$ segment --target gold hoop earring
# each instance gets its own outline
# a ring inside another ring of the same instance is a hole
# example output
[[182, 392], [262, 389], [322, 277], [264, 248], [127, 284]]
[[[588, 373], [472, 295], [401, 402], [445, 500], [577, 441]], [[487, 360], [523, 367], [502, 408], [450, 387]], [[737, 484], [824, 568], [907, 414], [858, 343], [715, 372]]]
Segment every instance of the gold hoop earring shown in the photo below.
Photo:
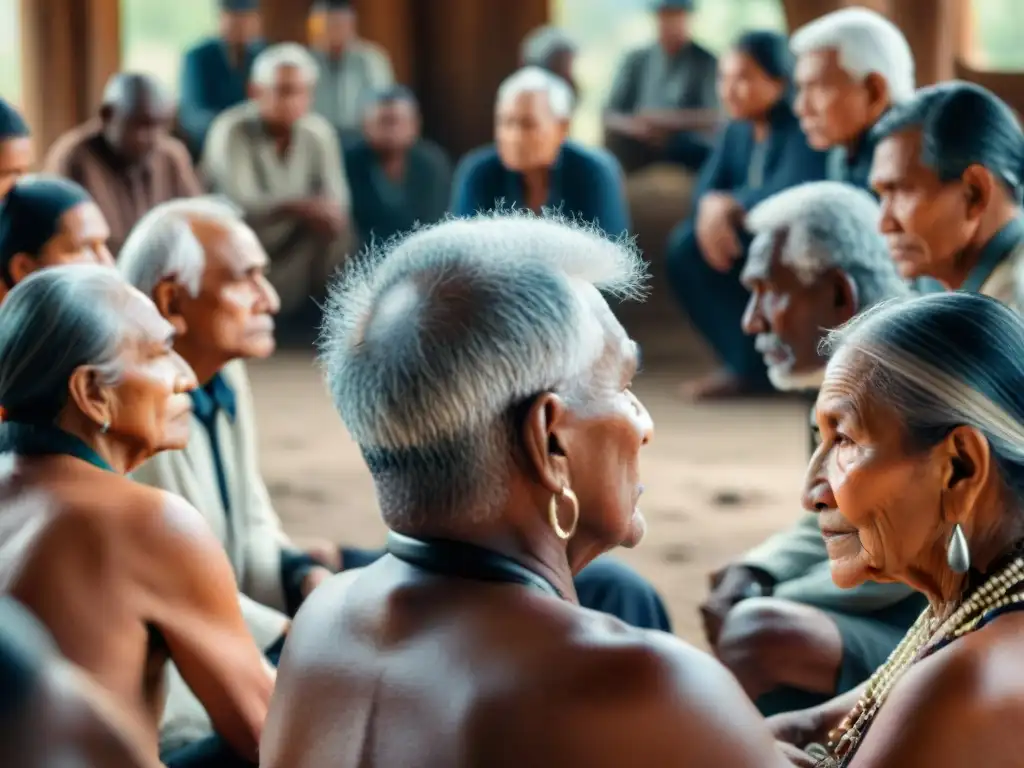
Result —
[[[560, 494], [553, 494], [549, 503], [549, 522], [559, 539], [567, 541], [575, 534], [579, 519], [579, 504], [577, 496], [570, 488], [563, 486]], [[559, 520], [559, 497], [569, 500], [573, 513], [572, 521], [568, 529], [563, 528]]]

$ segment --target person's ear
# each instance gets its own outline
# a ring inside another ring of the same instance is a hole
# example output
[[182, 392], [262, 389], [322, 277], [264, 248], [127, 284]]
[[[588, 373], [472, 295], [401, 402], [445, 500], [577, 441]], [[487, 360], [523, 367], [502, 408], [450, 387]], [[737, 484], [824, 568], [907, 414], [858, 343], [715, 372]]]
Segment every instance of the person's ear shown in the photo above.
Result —
[[865, 77], [863, 82], [867, 97], [869, 114], [875, 119], [889, 108], [891, 101], [890, 93], [887, 81], [882, 75], [876, 72], [872, 72]]
[[72, 373], [68, 381], [68, 389], [69, 399], [86, 418], [100, 427], [109, 426], [111, 422], [113, 413], [113, 396], [110, 388], [102, 385], [98, 375], [96, 369], [90, 366], [79, 366]]
[[566, 453], [566, 431], [568, 424], [568, 407], [558, 395], [548, 392], [537, 397], [528, 410], [522, 428], [522, 441], [529, 467], [542, 485], [553, 494], [560, 493], [569, 483], [568, 459]]
[[975, 428], [963, 425], [954, 428], [939, 446], [939, 457], [942, 462], [941, 475], [943, 496], [949, 503], [943, 503], [944, 513], [950, 516], [953, 522], [959, 522], [967, 511], [974, 508], [984, 489], [992, 470], [991, 450], [987, 438]]
[[995, 193], [995, 181], [991, 173], [981, 166], [976, 164], [968, 167], [961, 176], [965, 198], [966, 215], [969, 220], [974, 220], [980, 217], [989, 206]]
[[14, 255], [7, 266], [12, 280], [12, 284], [16, 285], [26, 278], [33, 272], [40, 268], [38, 261], [27, 253], [22, 252]]
[[836, 268], [829, 271], [829, 276], [832, 282], [833, 309], [835, 314], [836, 325], [840, 325], [850, 320], [857, 314], [859, 305], [859, 296], [856, 284], [850, 275], [842, 270]]
[[164, 279], [154, 287], [152, 297], [153, 301], [161, 315], [174, 327], [175, 334], [179, 336], [183, 335], [188, 331], [188, 326], [182, 311], [183, 296], [182, 295], [183, 287], [173, 279]]

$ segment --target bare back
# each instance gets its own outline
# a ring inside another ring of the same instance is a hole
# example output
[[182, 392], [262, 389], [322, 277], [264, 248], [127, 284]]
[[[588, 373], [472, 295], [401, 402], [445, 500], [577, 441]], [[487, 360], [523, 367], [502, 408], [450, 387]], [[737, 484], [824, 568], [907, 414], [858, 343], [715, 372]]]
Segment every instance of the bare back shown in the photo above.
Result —
[[146, 624], [131, 573], [140, 554], [120, 549], [117, 532], [128, 515], [160, 514], [131, 481], [69, 457], [15, 459], [9, 455], [4, 458], [11, 465], [0, 484], [0, 588], [30, 609], [50, 631], [65, 658], [86, 670], [146, 724], [155, 740], [162, 701], [163, 667], [169, 652], [159, 635]]
[[170, 657], [205, 707], [219, 733], [242, 755], [255, 755], [274, 678], [241, 619], [234, 579], [225, 554], [198, 512], [181, 499], [66, 455], [21, 457], [5, 454], [0, 479], [0, 590], [21, 602], [44, 624], [67, 659], [90, 674], [144, 730], [155, 756], [164, 697], [164, 666]]
[[664, 634], [636, 630], [612, 618], [571, 605], [524, 587], [433, 576], [388, 556], [360, 572], [338, 576], [318, 589], [302, 608], [287, 642], [261, 749], [262, 768], [310, 768], [327, 765], [338, 768], [452, 768], [522, 766], [728, 765], [739, 768], [783, 765], [765, 726], [734, 680], [715, 660]]

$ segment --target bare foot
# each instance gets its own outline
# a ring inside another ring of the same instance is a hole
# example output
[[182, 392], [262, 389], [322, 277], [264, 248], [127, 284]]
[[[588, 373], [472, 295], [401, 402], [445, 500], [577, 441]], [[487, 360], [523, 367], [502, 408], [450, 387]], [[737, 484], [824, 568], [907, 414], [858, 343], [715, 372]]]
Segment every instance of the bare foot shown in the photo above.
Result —
[[719, 400], [738, 398], [758, 394], [755, 388], [726, 370], [720, 370], [702, 378], [684, 383], [681, 388], [681, 394], [687, 399], [694, 401]]

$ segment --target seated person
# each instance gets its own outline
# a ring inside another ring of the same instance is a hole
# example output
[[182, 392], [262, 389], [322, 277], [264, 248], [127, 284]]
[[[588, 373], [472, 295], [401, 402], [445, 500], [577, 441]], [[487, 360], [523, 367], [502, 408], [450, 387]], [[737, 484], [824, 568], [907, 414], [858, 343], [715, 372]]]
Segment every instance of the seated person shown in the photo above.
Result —
[[[925, 606], [925, 599], [905, 585], [867, 583], [850, 590], [838, 589], [831, 580], [828, 556], [815, 514], [805, 514], [790, 528], [768, 539], [713, 575], [714, 587], [702, 609], [708, 641], [765, 715], [807, 707], [854, 688], [882, 665]], [[805, 393], [810, 401], [817, 395], [826, 362], [817, 352], [824, 335], [880, 301], [908, 295], [910, 290], [895, 271], [882, 238], [875, 228], [880, 208], [867, 192], [839, 182], [813, 182], [789, 189], [766, 200], [750, 211], [745, 224], [755, 237], [740, 279], [752, 295], [743, 319], [743, 331], [756, 338], [757, 348], [764, 356], [771, 382], [778, 390]], [[811, 453], [818, 447], [819, 435], [811, 429]]]
[[323, 35], [313, 43], [312, 51], [319, 67], [314, 96], [314, 111], [328, 120], [336, 129], [344, 145], [359, 138], [364, 107], [376, 94], [393, 86], [394, 74], [389, 56], [383, 48], [358, 36], [356, 11], [351, 0], [317, 0], [312, 7], [312, 13], [323, 16]]
[[677, 226], [669, 240], [667, 266], [671, 284], [686, 314], [703, 338], [710, 344], [724, 366], [709, 377], [685, 385], [685, 394], [696, 399], [745, 395], [768, 390], [764, 366], [751, 340], [743, 335], [739, 322], [750, 295], [738, 280], [747, 239], [742, 232], [743, 215], [762, 199], [801, 182], [823, 179], [825, 170], [825, 156], [809, 148], [791, 108], [792, 59], [785, 36], [775, 32], [755, 31], [743, 34], [721, 59], [719, 84], [722, 101], [731, 119], [717, 140], [714, 153], [703, 168], [695, 195], [695, 215]]
[[144, 749], [145, 737], [98, 685], [59, 656], [44, 628], [16, 600], [0, 598], [0, 714], [0, 764], [22, 768], [48, 768], [69, 763], [107, 768], [161, 768], [159, 762]]
[[259, 0], [219, 0], [219, 36], [205, 39], [186, 51], [182, 64], [178, 113], [178, 123], [194, 159], [199, 159], [204, 147], [207, 134], [214, 120], [221, 112], [246, 100], [248, 83], [255, 58], [264, 47], [260, 34]]
[[21, 177], [28, 173], [34, 162], [34, 149], [29, 129], [21, 115], [7, 102], [0, 97], [0, 202], [2, 202], [10, 187]]
[[607, 102], [604, 123], [607, 145], [629, 173], [653, 163], [676, 162], [695, 174], [700, 170], [711, 151], [710, 134], [720, 122], [716, 84], [717, 60], [712, 53], [694, 41], [690, 34], [690, 18], [694, 8], [694, 0], [656, 0], [651, 7], [657, 15], [658, 41], [630, 52], [619, 67]]
[[795, 78], [797, 89], [795, 109], [810, 146], [820, 151], [829, 150], [826, 178], [867, 188], [874, 146], [869, 130], [891, 106], [912, 98], [915, 85], [914, 59], [909, 44], [897, 26], [875, 11], [859, 7], [839, 10], [825, 15], [796, 30], [791, 36], [790, 47], [796, 57]]
[[864, 313], [829, 336], [829, 361], [815, 410], [823, 442], [808, 466], [802, 496], [805, 509], [818, 515], [836, 585], [848, 589], [868, 581], [902, 583], [927, 595], [929, 605], [893, 654], [862, 688], [813, 709], [779, 716], [772, 724], [788, 741], [808, 747], [802, 764], [831, 768], [963, 768], [969, 766], [1014, 768], [1024, 750], [1021, 713], [1024, 706], [1024, 540], [1022, 534], [1024, 471], [1024, 409], [1019, 386], [1024, 377], [1024, 323], [1019, 314], [990, 297], [959, 291], [893, 302]]
[[[245, 614], [262, 648], [273, 643], [288, 624], [284, 613], [293, 614], [308, 594], [329, 574], [323, 564], [334, 570], [361, 567], [383, 556], [383, 551], [331, 546], [313, 541], [304, 553], [283, 534], [259, 468], [255, 408], [242, 359], [267, 357], [274, 351], [273, 316], [277, 309], [276, 296], [263, 275], [267, 259], [250, 231], [231, 208], [202, 200], [172, 202], [157, 208], [144, 218], [129, 239], [118, 266], [130, 282], [149, 296], [178, 331], [174, 348], [194, 369], [202, 387], [193, 392], [193, 429], [186, 448], [157, 455], [134, 472], [136, 480], [181, 495], [200, 508], [227, 550], [243, 594], [273, 609], [278, 617]], [[670, 631], [669, 617], [659, 596], [647, 582], [620, 562], [603, 557], [581, 572], [576, 583], [583, 605], [611, 613], [636, 626]]]
[[364, 138], [357, 141], [345, 152], [345, 167], [350, 189], [360, 192], [352, 198], [352, 214], [357, 232], [363, 244], [410, 231], [417, 223], [427, 225], [439, 221], [446, 214], [451, 192], [452, 170], [446, 154], [439, 146], [420, 137], [420, 109], [412, 92], [402, 86], [377, 93], [367, 108], [363, 123]]
[[253, 66], [253, 99], [223, 112], [213, 123], [201, 165], [208, 182], [242, 208], [271, 260], [270, 279], [280, 297], [282, 315], [289, 321], [302, 310], [316, 309], [309, 297], [323, 298], [328, 277], [344, 259], [348, 248], [348, 216], [350, 199], [338, 138], [326, 119], [309, 111], [318, 66], [306, 50], [296, 44], [279, 44], [264, 50]]
[[715, 660], [666, 633], [644, 631], [579, 607], [572, 579], [592, 558], [620, 544], [636, 546], [646, 530], [639, 508], [639, 452], [654, 434], [650, 415], [629, 389], [638, 365], [638, 351], [598, 291], [628, 295], [641, 291], [646, 266], [634, 248], [579, 227], [530, 216], [497, 216], [439, 224], [396, 243], [342, 280], [328, 307], [322, 352], [334, 403], [366, 459], [389, 533], [387, 555], [363, 570], [331, 579], [309, 597], [288, 638], [261, 753], [263, 768], [373, 765], [377, 768], [501, 766], [714, 766], [776, 768], [784, 764], [760, 718], [735, 681]]
[[71, 263], [89, 263], [112, 266], [114, 262], [107, 247], [109, 228], [101, 211], [86, 191], [76, 183], [61, 178], [41, 175], [32, 175], [23, 178], [10, 189], [4, 204], [0, 206], [0, 302], [10, 289], [30, 274], [42, 268]]
[[[157, 727], [164, 702], [164, 667], [172, 659], [204, 706], [237, 760], [254, 761], [274, 678], [249, 635], [239, 610], [234, 578], [225, 554], [200, 514], [182, 498], [132, 482], [124, 476], [158, 451], [183, 447], [188, 438], [190, 404], [186, 393], [196, 385], [192, 372], [170, 347], [174, 330], [146, 297], [128, 285], [113, 268], [74, 264], [42, 270], [19, 283], [0, 306], [0, 404], [6, 413], [0, 428], [0, 453], [7, 454], [7, 465], [0, 482], [0, 503], [5, 524], [0, 532], [0, 585], [41, 620], [66, 658], [83, 669], [112, 694], [147, 735], [146, 753], [157, 757]], [[170, 768], [182, 765], [172, 754], [161, 756]]]
[[151, 207], [167, 200], [201, 194], [202, 190], [187, 150], [178, 140], [167, 134], [173, 114], [173, 102], [156, 80], [149, 75], [122, 73], [113, 76], [105, 89], [99, 117], [67, 133], [52, 146], [45, 161], [45, 171], [74, 180], [88, 191], [101, 210], [111, 230], [108, 246], [115, 258], [132, 227]]
[[560, 77], [569, 84], [577, 101], [579, 97], [579, 91], [574, 75], [575, 60], [579, 49], [575, 40], [563, 29], [549, 24], [531, 31], [521, 42], [519, 62], [520, 67], [536, 66], [546, 70]]
[[527, 67], [510, 76], [499, 87], [496, 103], [495, 145], [469, 152], [457, 166], [451, 212], [458, 216], [467, 216], [501, 207], [514, 207], [539, 212], [548, 209], [558, 210], [561, 214], [595, 224], [613, 237], [629, 231], [629, 221], [621, 170], [613, 158], [603, 151], [586, 148], [567, 139], [573, 107], [573, 95], [566, 82], [539, 67]]
[[1019, 203], [1022, 188], [1021, 169], [1024, 164], [1024, 134], [1012, 110], [994, 94], [977, 85], [956, 81], [921, 89], [913, 99], [892, 109], [871, 132], [877, 144], [870, 182], [884, 204], [880, 226], [898, 270], [905, 278], [917, 279], [920, 290], [958, 290], [983, 293], [1021, 310], [1015, 299], [1014, 269], [1024, 261], [1024, 223]]

